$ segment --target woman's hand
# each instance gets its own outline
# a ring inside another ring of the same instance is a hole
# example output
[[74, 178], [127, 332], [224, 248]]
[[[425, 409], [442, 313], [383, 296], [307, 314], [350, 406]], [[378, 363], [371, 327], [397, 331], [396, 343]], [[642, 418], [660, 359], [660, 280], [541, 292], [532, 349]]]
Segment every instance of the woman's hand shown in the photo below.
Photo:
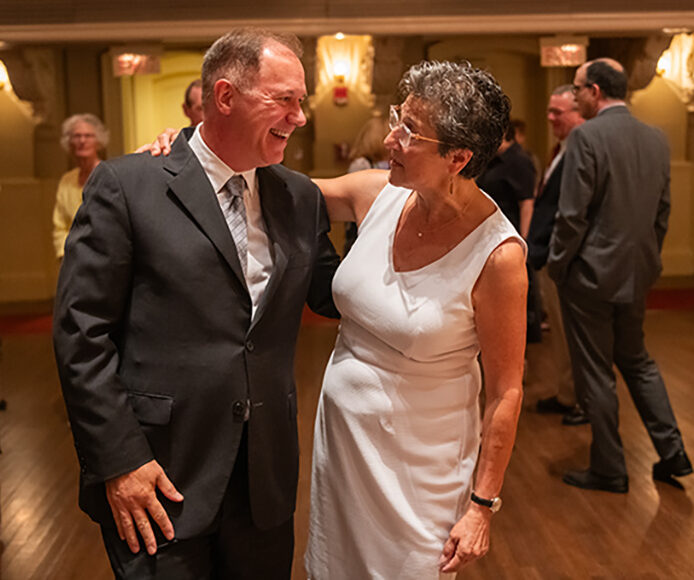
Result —
[[458, 571], [486, 554], [489, 548], [490, 526], [492, 513], [489, 509], [471, 503], [466, 513], [453, 527], [445, 544], [439, 562], [439, 570], [444, 573], [449, 573]]
[[152, 156], [158, 156], [162, 153], [165, 157], [170, 153], [171, 145], [178, 135], [180, 130], [168, 128], [158, 135], [152, 143], [143, 145], [136, 150], [135, 153], [143, 153], [149, 151]]

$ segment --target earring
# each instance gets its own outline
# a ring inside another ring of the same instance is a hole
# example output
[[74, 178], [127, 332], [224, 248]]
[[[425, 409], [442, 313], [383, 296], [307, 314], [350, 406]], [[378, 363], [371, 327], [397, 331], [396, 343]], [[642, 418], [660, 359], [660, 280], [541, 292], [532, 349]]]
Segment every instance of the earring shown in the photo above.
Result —
[[449, 195], [453, 195], [453, 191], [454, 179], [453, 177], [450, 178], [449, 187]]

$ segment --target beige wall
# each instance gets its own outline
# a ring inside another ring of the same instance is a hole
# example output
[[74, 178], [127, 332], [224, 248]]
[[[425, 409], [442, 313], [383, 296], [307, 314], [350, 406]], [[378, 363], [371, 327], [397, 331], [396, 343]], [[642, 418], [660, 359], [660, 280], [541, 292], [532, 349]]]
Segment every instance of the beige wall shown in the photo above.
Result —
[[192, 80], [200, 77], [203, 52], [172, 51], [162, 55], [160, 74], [140, 75], [120, 78], [123, 118], [123, 144], [124, 152], [131, 152], [143, 144], [151, 142], [166, 127], [180, 128], [190, 124], [182, 110], [185, 89]]
[[0, 303], [44, 301], [53, 297], [57, 273], [57, 263], [51, 241], [51, 218], [57, 181], [53, 180], [39, 180], [31, 178], [18, 178], [14, 179], [0, 179], [0, 262]]
[[12, 94], [5, 90], [0, 90], [0, 122], [5, 138], [0, 141], [0, 178], [19, 177], [28, 177], [34, 175], [34, 123], [27, 113], [27, 108], [22, 106]]
[[692, 224], [694, 224], [694, 164], [691, 159], [687, 159], [687, 139], [688, 114], [686, 106], [667, 82], [656, 76], [646, 88], [633, 94], [631, 100], [631, 109], [633, 114], [642, 121], [662, 129], [668, 139], [671, 155], [671, 203], [672, 207], [669, 226], [662, 253], [663, 265], [663, 275], [694, 275], [694, 238], [692, 234]]
[[[117, 155], [149, 140], [165, 126], [182, 126], [187, 122], [180, 109], [185, 85], [199, 74], [202, 51], [174, 51], [163, 58], [161, 74], [122, 81], [112, 77], [104, 47], [93, 46], [73, 49], [55, 47], [55, 86], [59, 89], [54, 100], [55, 111], [51, 120], [36, 127], [23, 106], [4, 91], [0, 91], [0, 124], [11, 137], [0, 145], [0, 302], [50, 299], [53, 293], [56, 266], [51, 247], [50, 220], [57, 178], [67, 167], [67, 158], [58, 145], [59, 125], [65, 115], [86, 110], [103, 115], [114, 137], [108, 153]], [[506, 37], [456, 37], [428, 44], [431, 58], [466, 58], [474, 64], [488, 68], [498, 79], [513, 101], [513, 115], [526, 119], [530, 145], [542, 160], [550, 141], [544, 112], [548, 91], [570, 78], [570, 71], [563, 69], [541, 69], [537, 62], [537, 40], [529, 37], [510, 36]], [[636, 116], [663, 129], [668, 136], [672, 152], [672, 216], [663, 254], [664, 275], [694, 275], [694, 170], [686, 149], [693, 125], [685, 106], [663, 80], [656, 79], [646, 89], [634, 95], [632, 109]], [[287, 149], [287, 165], [309, 173], [334, 174], [344, 171], [346, 164], [335, 163], [333, 144], [342, 141], [351, 142], [362, 124], [372, 112], [369, 100], [353, 94], [348, 107], [336, 107], [332, 102], [332, 94], [328, 92], [314, 103], [315, 108], [308, 126], [298, 131]]]

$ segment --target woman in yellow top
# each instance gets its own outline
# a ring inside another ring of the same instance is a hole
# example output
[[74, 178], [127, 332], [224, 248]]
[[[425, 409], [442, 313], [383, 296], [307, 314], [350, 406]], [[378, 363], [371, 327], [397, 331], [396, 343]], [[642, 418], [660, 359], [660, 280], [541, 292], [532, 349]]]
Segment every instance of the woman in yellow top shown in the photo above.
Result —
[[76, 114], [66, 119], [62, 125], [61, 145], [71, 156], [76, 167], [67, 172], [62, 176], [58, 186], [53, 216], [53, 239], [56, 255], [59, 259], [63, 258], [65, 241], [75, 215], [82, 201], [82, 189], [90, 174], [100, 161], [100, 152], [106, 148], [109, 138], [109, 132], [101, 121], [95, 116], [91, 114]]

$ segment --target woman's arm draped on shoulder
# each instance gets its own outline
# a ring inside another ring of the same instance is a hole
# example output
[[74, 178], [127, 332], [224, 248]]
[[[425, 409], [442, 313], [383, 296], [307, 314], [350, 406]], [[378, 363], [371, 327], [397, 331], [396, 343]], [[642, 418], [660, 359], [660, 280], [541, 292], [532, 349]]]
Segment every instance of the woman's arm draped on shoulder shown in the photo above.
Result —
[[[515, 439], [517, 423], [522, 403], [522, 380], [525, 344], [527, 279], [524, 250], [516, 241], [506, 241], [492, 252], [473, 290], [473, 303], [485, 381], [486, 402], [484, 412], [481, 451], [474, 490], [478, 496], [489, 499], [499, 496]], [[469, 509], [451, 531], [442, 553], [442, 572], [457, 570], [485, 554], [489, 547], [489, 528], [492, 515], [488, 508], [471, 503]]]
[[368, 211], [378, 194], [386, 185], [388, 178], [388, 171], [382, 170], [367, 170], [344, 175], [340, 177], [328, 179], [313, 179], [314, 183], [320, 188], [325, 198], [328, 212], [331, 221], [350, 221], [355, 222], [359, 225]]

